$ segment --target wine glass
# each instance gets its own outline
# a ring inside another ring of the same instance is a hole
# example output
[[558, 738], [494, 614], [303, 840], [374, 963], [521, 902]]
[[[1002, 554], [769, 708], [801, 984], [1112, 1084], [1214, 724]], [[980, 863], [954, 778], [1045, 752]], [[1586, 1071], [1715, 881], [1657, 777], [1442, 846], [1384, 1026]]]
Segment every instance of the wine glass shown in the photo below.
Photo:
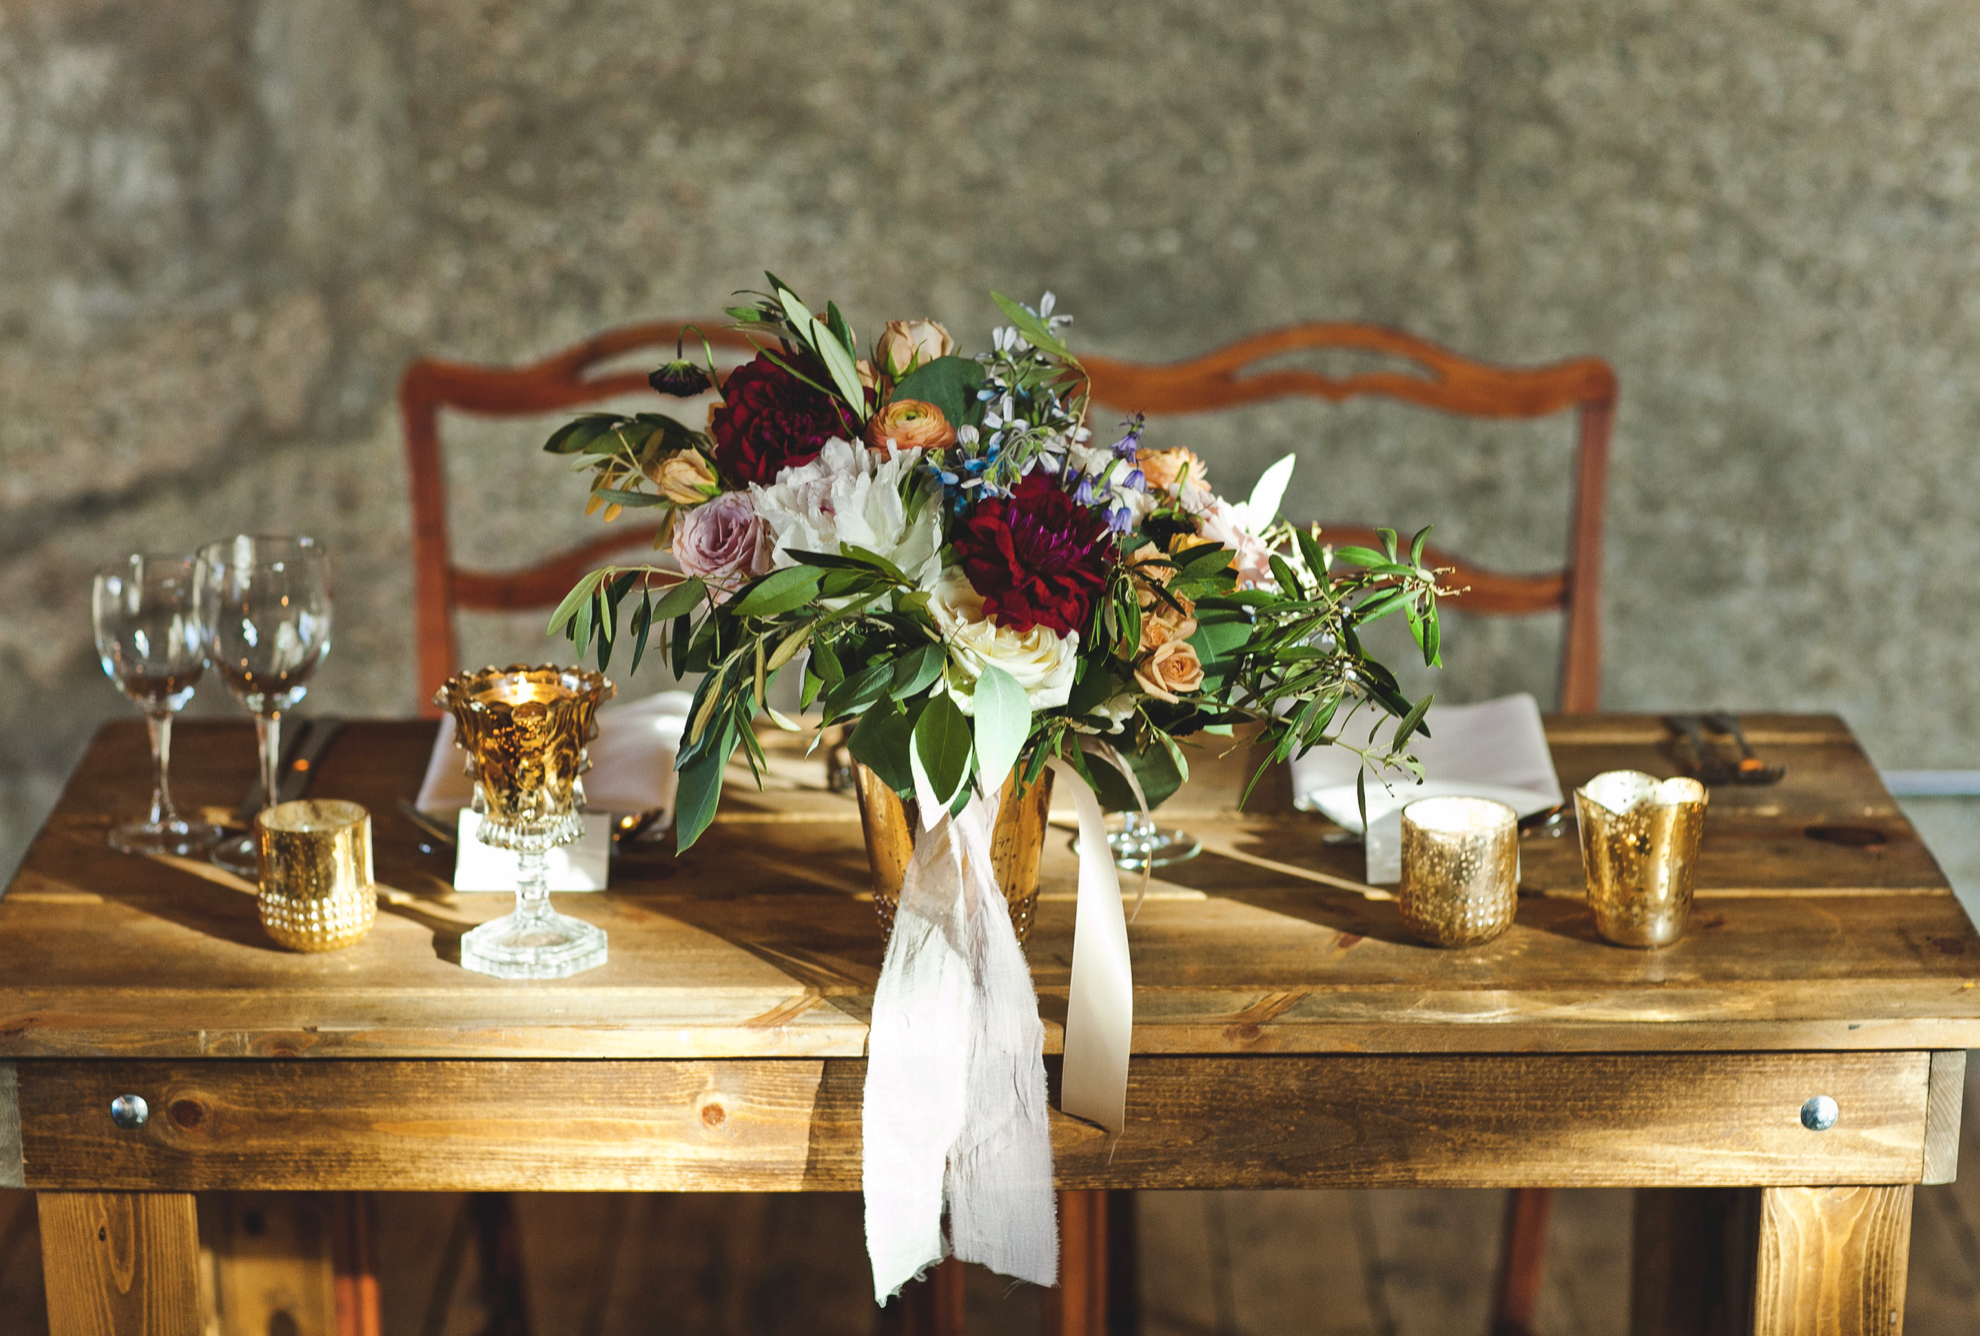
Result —
[[172, 718], [190, 698], [206, 663], [196, 611], [193, 557], [133, 555], [95, 575], [92, 606], [95, 639], [103, 670], [146, 715], [153, 759], [153, 791], [148, 819], [121, 824], [109, 831], [108, 844], [125, 853], [195, 855], [205, 852], [222, 833], [215, 827], [182, 819], [173, 808], [168, 781]]
[[[304, 697], [309, 679], [331, 643], [331, 596], [328, 550], [309, 537], [242, 535], [201, 548], [195, 568], [199, 620], [208, 659], [236, 697], [256, 716], [263, 806], [275, 802], [280, 756], [280, 716]], [[211, 853], [213, 863], [247, 877], [257, 877], [257, 854], [251, 834], [219, 844]]]

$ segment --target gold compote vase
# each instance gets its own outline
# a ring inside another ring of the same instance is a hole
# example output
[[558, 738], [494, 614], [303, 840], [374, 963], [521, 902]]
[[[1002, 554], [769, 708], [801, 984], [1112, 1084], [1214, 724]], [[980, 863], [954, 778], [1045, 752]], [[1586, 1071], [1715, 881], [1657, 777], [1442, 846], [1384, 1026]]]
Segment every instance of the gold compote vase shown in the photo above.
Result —
[[548, 900], [546, 854], [581, 837], [583, 792], [578, 776], [590, 766], [584, 745], [597, 736], [596, 710], [617, 689], [601, 675], [578, 668], [508, 666], [461, 674], [444, 683], [433, 699], [456, 720], [455, 742], [467, 755], [467, 772], [475, 781], [474, 809], [482, 818], [478, 837], [489, 846], [518, 853], [516, 910], [465, 933], [460, 947], [463, 968], [502, 978], [545, 979], [565, 977], [605, 964], [607, 936], [600, 928], [552, 910]]
[[[1005, 899], [1017, 941], [1022, 947], [1032, 930], [1038, 896], [1040, 859], [1046, 834], [1053, 775], [1048, 769], [1030, 786], [1021, 788], [1016, 771], [1005, 780], [991, 837], [991, 858], [994, 876]], [[867, 766], [855, 763], [853, 773], [869, 860], [874, 902], [884, 943], [891, 936], [905, 875], [920, 827], [916, 802], [903, 799]]]

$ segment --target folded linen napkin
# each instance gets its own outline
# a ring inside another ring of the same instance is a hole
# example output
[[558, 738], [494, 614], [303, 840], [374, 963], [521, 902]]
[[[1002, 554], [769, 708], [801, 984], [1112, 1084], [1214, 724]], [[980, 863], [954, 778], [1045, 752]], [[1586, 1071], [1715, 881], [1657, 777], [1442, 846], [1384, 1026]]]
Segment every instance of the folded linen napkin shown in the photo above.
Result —
[[[634, 701], [603, 706], [597, 713], [598, 737], [588, 746], [591, 768], [582, 779], [588, 811], [635, 813], [673, 807], [677, 780], [674, 764], [693, 699], [689, 692], [665, 691]], [[423, 812], [449, 814], [472, 804], [473, 782], [465, 773], [465, 757], [454, 745], [455, 721], [449, 716], [443, 718], [415, 805]]]
[[[1400, 832], [1402, 807], [1419, 799], [1436, 796], [1468, 796], [1494, 799], [1510, 806], [1522, 817], [1563, 802], [1537, 702], [1530, 694], [1523, 693], [1470, 705], [1431, 707], [1424, 720], [1432, 735], [1413, 738], [1411, 749], [1424, 767], [1425, 781], [1418, 785], [1408, 776], [1368, 777], [1366, 795], [1370, 831], [1364, 832], [1366, 880], [1377, 885], [1401, 880]], [[1350, 831], [1362, 830], [1356, 797], [1356, 777], [1362, 758], [1345, 748], [1322, 747], [1292, 761], [1295, 804], [1304, 810], [1317, 809]]]

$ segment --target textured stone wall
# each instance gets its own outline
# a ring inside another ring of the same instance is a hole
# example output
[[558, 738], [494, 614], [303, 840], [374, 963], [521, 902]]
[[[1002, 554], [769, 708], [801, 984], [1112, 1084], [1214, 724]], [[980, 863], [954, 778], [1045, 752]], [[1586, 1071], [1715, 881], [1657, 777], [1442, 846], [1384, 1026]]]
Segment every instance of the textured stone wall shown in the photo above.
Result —
[[[0, 869], [7, 867], [94, 724], [125, 709], [91, 661], [88, 570], [131, 549], [174, 549], [240, 530], [308, 530], [338, 552], [338, 637], [311, 703], [351, 715], [412, 710], [407, 511], [391, 393], [400, 368], [421, 352], [509, 362], [641, 316], [709, 313], [767, 265], [808, 294], [831, 294], [867, 328], [890, 315], [938, 314], [979, 348], [992, 315], [985, 291], [1058, 291], [1086, 347], [1140, 357], [1178, 356], [1261, 327], [1308, 316], [1385, 320], [1505, 362], [1600, 353], [1622, 377], [1609, 539], [1607, 703], [1632, 708], [1711, 703], [1841, 710], [1887, 766], [1980, 764], [1973, 570], [1980, 555], [1974, 149], [1980, 142], [1980, 27], [1960, 0], [1897, 4], [1470, 0], [1466, 3], [921, 3], [383, 0], [0, 1]], [[1546, 564], [1561, 545], [1568, 423], [1476, 429], [1392, 407], [1302, 405], [1163, 426], [1163, 439], [1199, 444], [1231, 491], [1288, 448], [1301, 453], [1294, 507], [1310, 515], [1437, 524], [1457, 549], [1510, 566]], [[582, 533], [579, 485], [532, 451], [547, 423], [461, 429], [455, 513], [468, 554], [498, 564]], [[1538, 622], [1455, 625], [1440, 694], [1456, 699], [1516, 685], [1551, 694], [1555, 629]], [[475, 630], [473, 655], [541, 651], [531, 616]]]

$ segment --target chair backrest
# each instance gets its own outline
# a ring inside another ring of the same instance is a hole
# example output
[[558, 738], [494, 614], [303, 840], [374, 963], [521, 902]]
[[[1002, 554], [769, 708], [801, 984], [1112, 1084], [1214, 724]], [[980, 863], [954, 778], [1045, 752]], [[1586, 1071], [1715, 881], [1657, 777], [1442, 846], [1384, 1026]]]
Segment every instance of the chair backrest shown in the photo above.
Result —
[[430, 359], [415, 360], [402, 374], [398, 396], [412, 499], [415, 627], [422, 711], [433, 716], [430, 695], [459, 668], [455, 609], [502, 611], [555, 606], [583, 573], [613, 553], [632, 547], [649, 547], [657, 526], [650, 524], [615, 525], [601, 537], [527, 568], [498, 573], [462, 569], [452, 562], [439, 415], [443, 407], [482, 417], [529, 416], [594, 403], [647, 389], [647, 370], [592, 371], [599, 365], [643, 348], [666, 348], [668, 357], [686, 326], [693, 323], [715, 347], [749, 353], [753, 347], [745, 336], [713, 320], [704, 322], [655, 322], [612, 330], [536, 363], [514, 367], [488, 367]]
[[[1082, 353], [1093, 401], [1124, 412], [1163, 416], [1229, 409], [1293, 395], [1316, 396], [1337, 403], [1359, 395], [1386, 397], [1461, 416], [1530, 420], [1573, 409], [1578, 413], [1578, 449], [1572, 486], [1569, 548], [1565, 565], [1555, 572], [1516, 575], [1487, 571], [1433, 548], [1425, 554], [1437, 565], [1455, 567], [1453, 582], [1470, 590], [1454, 606], [1482, 614], [1565, 613], [1558, 705], [1566, 712], [1592, 712], [1599, 707], [1601, 663], [1600, 591], [1608, 445], [1618, 392], [1616, 373], [1600, 358], [1584, 358], [1538, 367], [1500, 367], [1472, 360], [1402, 331], [1359, 323], [1307, 323], [1259, 333], [1185, 362], [1149, 366]], [[1411, 370], [1376, 370], [1337, 378], [1295, 366], [1246, 371], [1260, 361], [1312, 349], [1341, 349], [1385, 355], [1415, 364]], [[1358, 526], [1330, 525], [1325, 531], [1333, 541], [1368, 544], [1374, 531]]]

